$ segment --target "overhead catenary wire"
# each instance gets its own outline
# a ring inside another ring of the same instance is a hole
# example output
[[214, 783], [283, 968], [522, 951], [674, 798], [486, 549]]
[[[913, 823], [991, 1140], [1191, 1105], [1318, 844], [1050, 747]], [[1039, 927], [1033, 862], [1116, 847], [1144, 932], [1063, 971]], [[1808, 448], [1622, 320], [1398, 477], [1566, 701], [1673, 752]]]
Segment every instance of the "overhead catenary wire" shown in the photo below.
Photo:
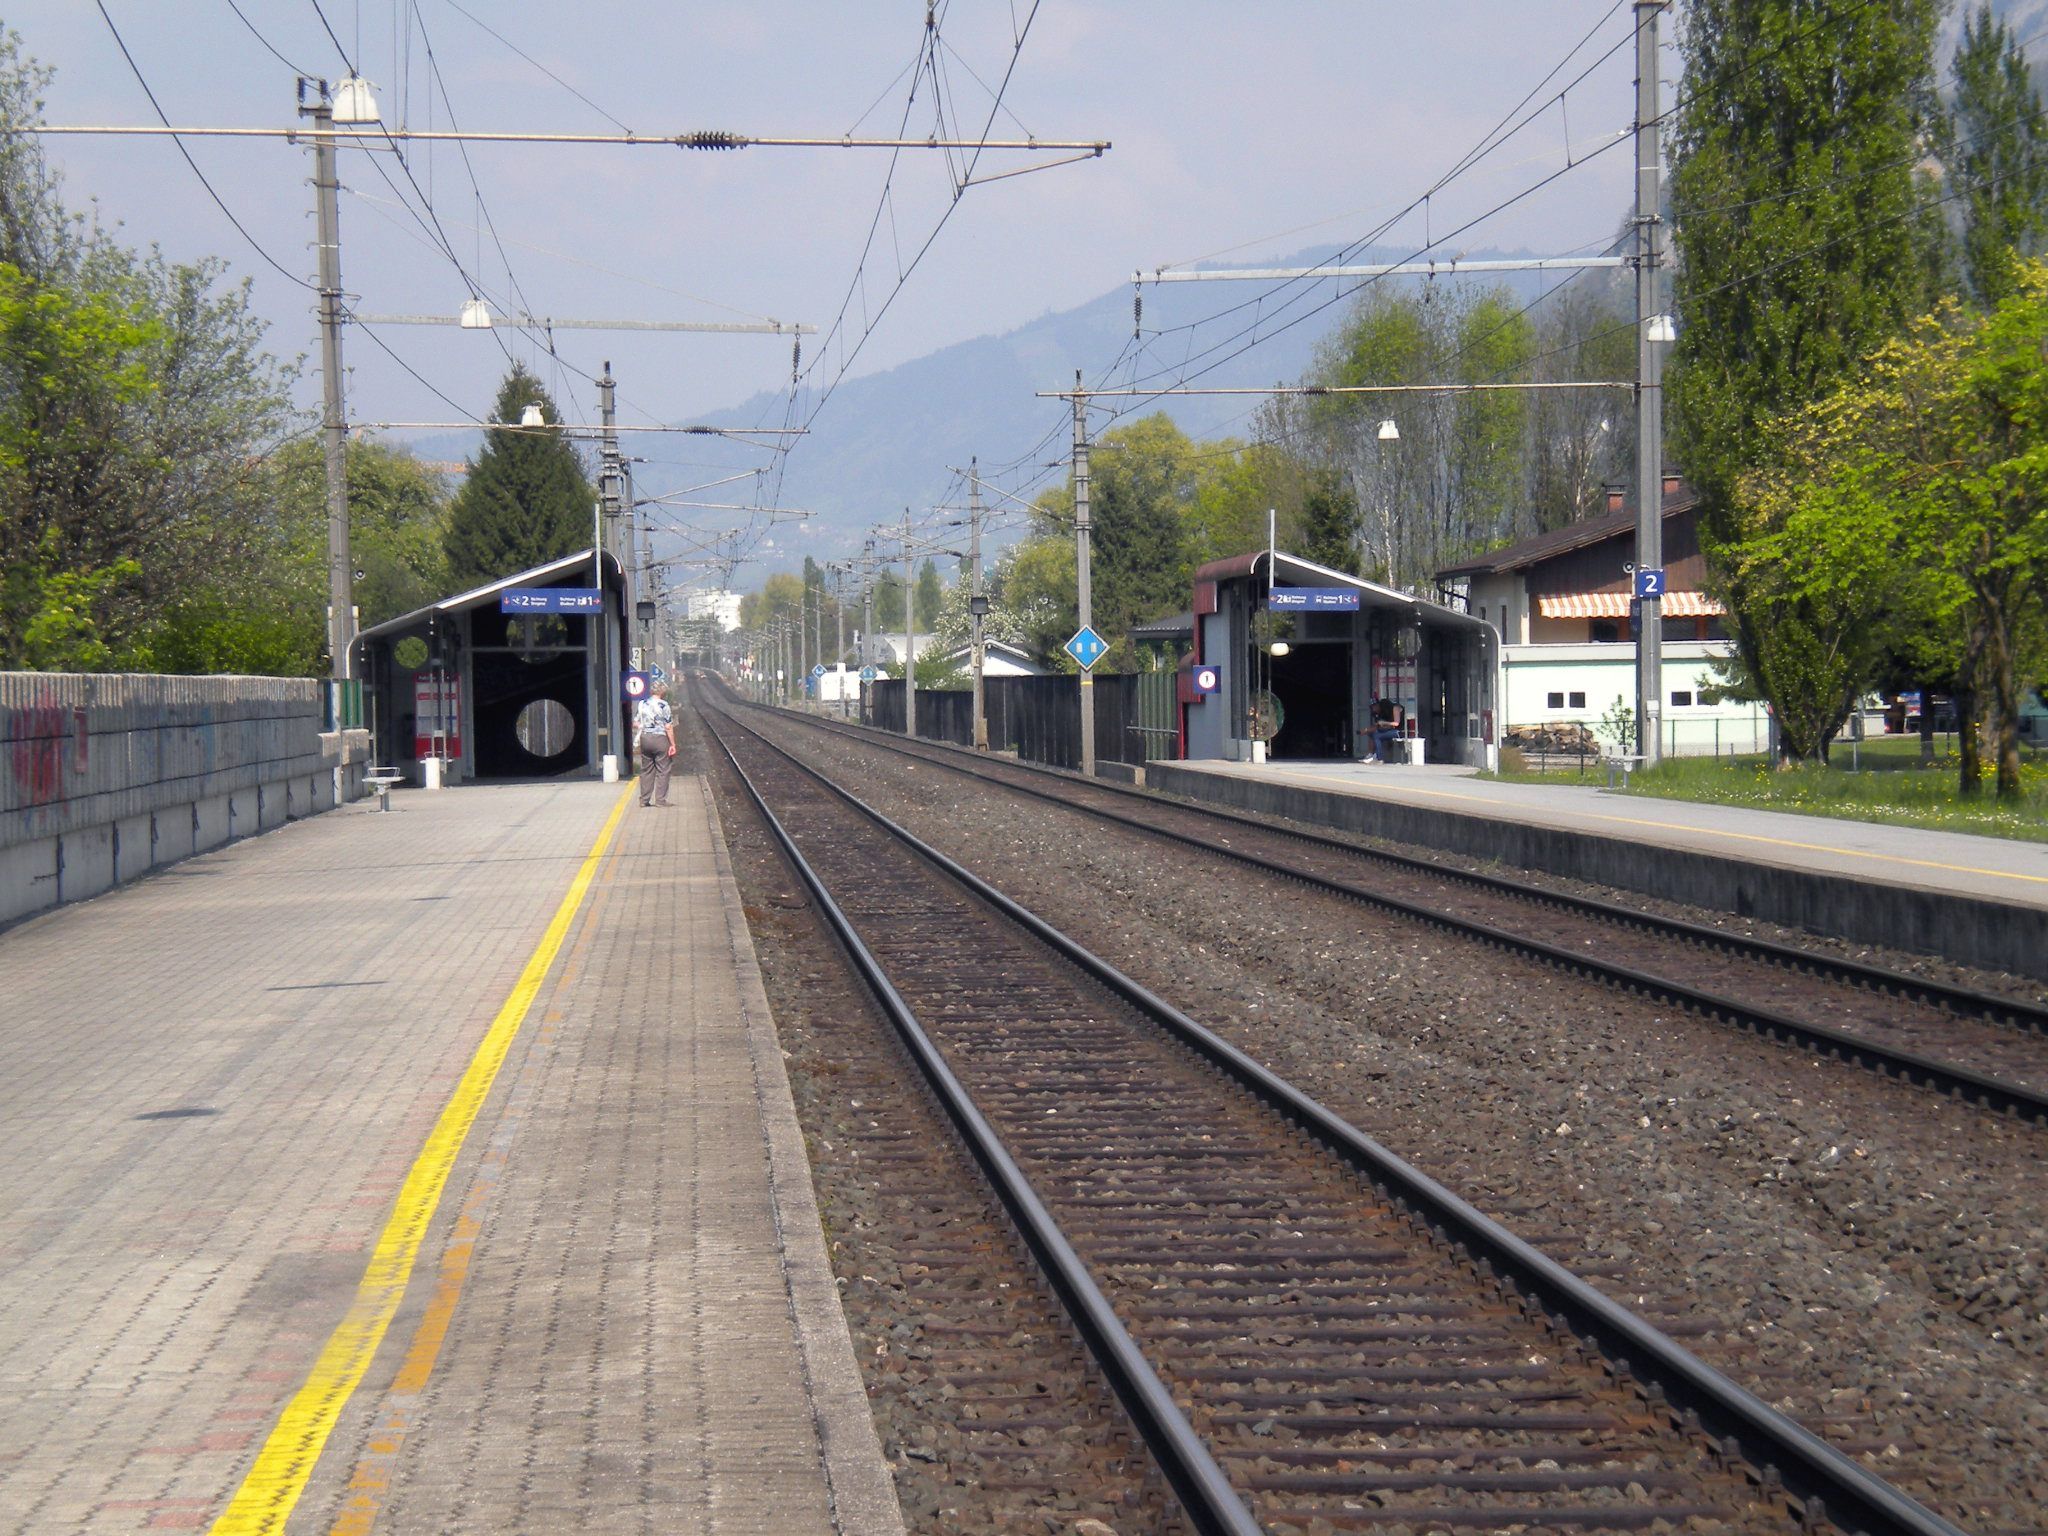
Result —
[[316, 286], [282, 265], [250, 233], [212, 185], [176, 132], [170, 130], [169, 120], [102, 0], [95, 0], [95, 5], [124, 60], [180, 154], [211, 200], [246, 243], [262, 260], [287, 280], [309, 291], [317, 291]]

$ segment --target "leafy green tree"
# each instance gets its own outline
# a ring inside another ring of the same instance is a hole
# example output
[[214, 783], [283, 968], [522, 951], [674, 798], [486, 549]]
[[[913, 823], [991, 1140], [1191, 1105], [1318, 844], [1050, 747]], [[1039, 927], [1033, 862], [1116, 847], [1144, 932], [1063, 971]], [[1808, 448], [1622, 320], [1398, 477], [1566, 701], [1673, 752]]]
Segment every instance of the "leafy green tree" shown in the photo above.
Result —
[[[447, 594], [453, 585], [444, 551], [450, 499], [440, 476], [403, 449], [352, 439], [344, 447], [355, 599], [365, 628], [414, 610]], [[316, 585], [324, 592], [326, 542], [325, 465], [321, 444], [303, 438], [282, 448], [272, 463], [279, 512], [302, 545], [304, 562], [316, 571]]]
[[527, 405], [538, 404], [550, 425], [560, 420], [558, 410], [538, 379], [521, 364], [515, 364], [498, 391], [492, 419], [509, 425], [488, 428], [482, 450], [450, 507], [444, 544], [450, 578], [459, 586], [482, 584], [590, 548], [595, 495], [574, 446], [557, 431], [520, 430], [516, 425]]
[[1733, 546], [1748, 532], [1736, 493], [1740, 478], [1764, 459], [1768, 423], [1826, 395], [1927, 302], [1930, 286], [1919, 223], [1920, 159], [1932, 116], [1932, 46], [1941, 0], [1882, 0], [1836, 18], [1820, 18], [1808, 0], [1693, 0], [1681, 39], [1685, 80], [1673, 126], [1671, 183], [1679, 261], [1674, 295], [1682, 326], [1667, 378], [1671, 448], [1699, 493], [1703, 544], [1730, 603], [1733, 635], [1749, 675], [1768, 684], [1767, 645], [1807, 655], [1826, 650], [1825, 636], [1769, 637], [1766, 626], [1806, 622], [1799, 606], [1750, 598], [1750, 585], [1767, 567]]
[[1190, 568], [1266, 546], [1269, 510], [1276, 515], [1280, 547], [1302, 551], [1301, 516], [1308, 466], [1275, 443], [1223, 440], [1199, 446], [1193, 495], [1182, 514]]
[[1110, 664], [1122, 664], [1130, 625], [1177, 611], [1187, 604], [1191, 572], [1184, 537], [1184, 510], [1194, 501], [1194, 446], [1163, 411], [1103, 434], [1091, 456], [1091, 560], [1093, 625], [1118, 649]]
[[2015, 286], [2015, 258], [2039, 254], [2048, 226], [2048, 125], [2027, 58], [2009, 28], [1984, 4], [1969, 17], [1952, 68], [1954, 99], [1942, 126], [1941, 157], [1960, 203], [1959, 244], [1965, 291], [1975, 301], [1988, 307], [2011, 295]]
[[116, 244], [105, 224], [71, 216], [33, 133], [50, 73], [23, 55], [17, 35], [0, 30], [0, 666], [163, 668], [206, 667], [208, 647], [185, 644], [190, 633], [246, 620], [267, 638], [237, 649], [238, 663], [275, 671], [313, 671], [319, 657], [296, 638], [301, 599], [291, 538], [270, 489], [269, 452], [298, 425], [287, 398], [290, 374], [263, 350], [263, 328], [249, 313], [247, 285], [229, 285], [221, 262], [178, 264]]
[[[1947, 302], [1874, 353], [1857, 375], [1821, 401], [1777, 424], [1774, 462], [1747, 475], [1739, 488], [1750, 523], [1735, 544], [1749, 589], [1806, 606], [1800, 638], [1789, 642], [1767, 633], [1762, 655], [1798, 645], [1810, 669], [1817, 649], [1834, 645], [1841, 657], [1832, 724], [1881, 656], [1855, 657], [1851, 647], [1875, 652], [1896, 628], [1944, 635], [1958, 663], [1959, 698], [1982, 692], [1987, 703], [1998, 794], [2019, 796], [2018, 719], [2027, 684], [2043, 665], [2048, 622], [2048, 458], [2041, 446], [2048, 400], [2048, 262], [2016, 267], [2014, 294], [1985, 316]], [[1974, 792], [1978, 768], [1973, 752], [1964, 754], [1962, 789]], [[1814, 608], [1824, 608], [1832, 622], [1815, 622]]]
[[[1071, 533], [1047, 532], [1024, 539], [1003, 554], [993, 573], [992, 586], [995, 600], [1015, 616], [1021, 629], [1020, 642], [1041, 658], [1057, 662], [1063, 658], [1060, 648], [1077, 628], [1077, 582], [1074, 540]], [[1040, 499], [1041, 509], [1066, 494], [1062, 489]]]

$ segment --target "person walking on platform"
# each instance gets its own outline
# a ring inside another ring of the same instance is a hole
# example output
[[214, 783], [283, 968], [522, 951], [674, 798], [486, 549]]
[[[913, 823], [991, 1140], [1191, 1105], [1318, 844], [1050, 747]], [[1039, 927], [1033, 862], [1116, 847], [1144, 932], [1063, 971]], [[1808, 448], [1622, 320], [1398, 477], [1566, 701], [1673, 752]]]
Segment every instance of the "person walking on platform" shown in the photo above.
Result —
[[667, 700], [670, 687], [664, 682], [654, 684], [649, 696], [635, 704], [634, 725], [639, 752], [641, 778], [640, 805], [667, 807], [670, 776], [677, 749], [673, 711]]

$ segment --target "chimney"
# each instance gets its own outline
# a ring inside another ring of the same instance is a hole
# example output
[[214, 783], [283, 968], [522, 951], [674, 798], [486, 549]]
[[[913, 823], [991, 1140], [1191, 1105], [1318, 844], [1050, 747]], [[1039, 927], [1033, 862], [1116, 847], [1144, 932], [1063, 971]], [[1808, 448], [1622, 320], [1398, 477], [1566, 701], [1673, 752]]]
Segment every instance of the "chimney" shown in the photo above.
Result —
[[1607, 513], [1620, 513], [1624, 508], [1627, 489], [1627, 481], [1609, 481], [1604, 486]]
[[1666, 499], [1678, 494], [1681, 484], [1681, 477], [1678, 472], [1666, 469], [1662, 476], [1662, 494]]

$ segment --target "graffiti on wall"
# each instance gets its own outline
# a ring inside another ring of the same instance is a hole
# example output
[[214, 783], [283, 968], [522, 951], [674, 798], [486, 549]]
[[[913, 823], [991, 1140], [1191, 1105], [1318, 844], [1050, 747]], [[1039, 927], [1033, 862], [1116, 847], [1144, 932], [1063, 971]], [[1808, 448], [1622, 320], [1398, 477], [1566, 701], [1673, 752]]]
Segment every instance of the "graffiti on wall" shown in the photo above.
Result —
[[[44, 805], [62, 797], [63, 751], [67, 736], [74, 728], [73, 710], [53, 703], [38, 703], [0, 713], [0, 728], [9, 743], [6, 765], [9, 775], [5, 804], [20, 807]], [[81, 721], [86, 711], [81, 709], [75, 712]]]

